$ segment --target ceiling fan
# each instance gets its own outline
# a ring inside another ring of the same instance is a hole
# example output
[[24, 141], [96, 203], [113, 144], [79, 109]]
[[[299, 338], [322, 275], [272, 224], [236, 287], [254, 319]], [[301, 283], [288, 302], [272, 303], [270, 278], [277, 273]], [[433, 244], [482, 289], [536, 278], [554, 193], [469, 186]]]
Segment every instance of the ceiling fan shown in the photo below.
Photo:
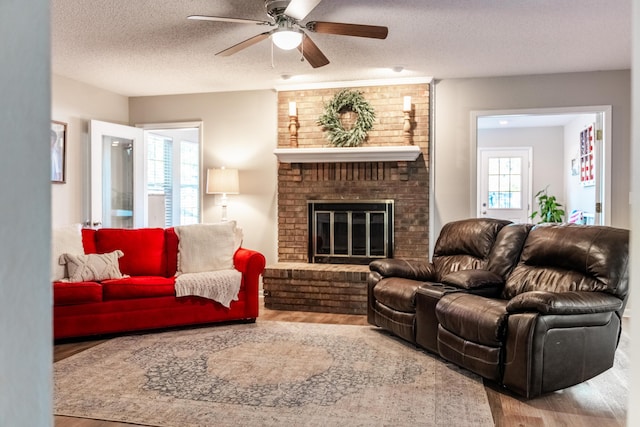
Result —
[[212, 16], [192, 15], [187, 18], [192, 20], [217, 21], [268, 26], [275, 28], [252, 37], [215, 54], [221, 56], [229, 56], [270, 37], [275, 45], [282, 49], [287, 50], [297, 48], [314, 69], [329, 64], [329, 61], [307, 34], [303, 30], [303, 28], [311, 32], [326, 34], [343, 35], [381, 39], [386, 39], [388, 32], [388, 27], [342, 23], [317, 21], [310, 21], [303, 25], [300, 23], [322, 0], [265, 0], [265, 9], [271, 20], [264, 21], [238, 18]]

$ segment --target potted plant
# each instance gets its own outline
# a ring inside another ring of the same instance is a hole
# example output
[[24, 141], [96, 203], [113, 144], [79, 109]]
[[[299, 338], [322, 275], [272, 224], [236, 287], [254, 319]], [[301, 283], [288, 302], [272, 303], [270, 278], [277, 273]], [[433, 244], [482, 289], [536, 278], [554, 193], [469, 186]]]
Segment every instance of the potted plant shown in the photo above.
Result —
[[539, 191], [535, 196], [538, 202], [539, 210], [532, 213], [530, 217], [533, 221], [538, 214], [540, 217], [540, 223], [549, 222], [563, 222], [563, 218], [565, 214], [565, 210], [561, 209], [562, 205], [558, 203], [555, 196], [547, 194], [548, 185], [545, 189]]

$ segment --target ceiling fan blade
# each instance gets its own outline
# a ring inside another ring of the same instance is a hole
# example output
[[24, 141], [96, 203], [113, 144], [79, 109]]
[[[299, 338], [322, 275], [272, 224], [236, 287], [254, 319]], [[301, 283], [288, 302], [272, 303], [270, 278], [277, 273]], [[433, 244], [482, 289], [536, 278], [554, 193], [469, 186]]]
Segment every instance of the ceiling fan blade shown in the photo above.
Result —
[[284, 14], [297, 20], [302, 20], [319, 4], [321, 0], [291, 0], [291, 1], [285, 10]]
[[236, 53], [257, 43], [269, 37], [273, 31], [268, 31], [270, 32], [265, 32], [257, 35], [241, 42], [215, 54], [218, 56], [229, 56]]
[[208, 21], [225, 22], [240, 23], [260, 25], [274, 25], [272, 22], [247, 19], [236, 18], [226, 17], [210, 16], [198, 15], [192, 15], [187, 17], [187, 19], [194, 20]]
[[311, 38], [304, 34], [302, 44], [298, 48], [298, 49], [313, 68], [318, 68], [329, 64], [329, 60], [325, 56], [311, 39]]
[[361, 25], [357, 24], [339, 23], [331, 22], [311, 21], [306, 24], [306, 28], [310, 31], [318, 33], [353, 36], [370, 38], [385, 39], [388, 34], [388, 28], [383, 26]]

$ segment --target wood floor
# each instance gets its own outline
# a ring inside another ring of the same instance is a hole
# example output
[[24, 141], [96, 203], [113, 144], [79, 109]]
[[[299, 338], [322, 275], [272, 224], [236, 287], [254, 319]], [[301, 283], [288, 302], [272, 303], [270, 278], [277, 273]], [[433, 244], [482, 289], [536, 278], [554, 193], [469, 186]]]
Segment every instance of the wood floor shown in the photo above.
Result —
[[[503, 427], [525, 426], [529, 427], [546, 426], [606, 427], [613, 426], [625, 426], [630, 372], [630, 347], [628, 330], [630, 322], [626, 318], [623, 324], [623, 335], [616, 356], [615, 364], [613, 368], [591, 380], [577, 386], [530, 400], [525, 400], [509, 393], [495, 385], [485, 383], [485, 390], [490, 404], [495, 425]], [[282, 321], [339, 324], [367, 325], [366, 316], [282, 311], [271, 310], [261, 307], [259, 321]], [[107, 421], [55, 416], [55, 427], [130, 427], [135, 425]], [[58, 361], [105, 341], [105, 340], [86, 341], [54, 345], [54, 360]]]

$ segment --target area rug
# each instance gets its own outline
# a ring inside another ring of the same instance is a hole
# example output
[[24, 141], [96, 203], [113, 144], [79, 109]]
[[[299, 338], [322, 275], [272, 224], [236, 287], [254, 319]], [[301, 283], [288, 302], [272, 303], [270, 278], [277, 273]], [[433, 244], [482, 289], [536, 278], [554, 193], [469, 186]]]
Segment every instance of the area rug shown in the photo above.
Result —
[[372, 327], [260, 321], [254, 324], [225, 325], [206, 328], [119, 337], [98, 345], [54, 364], [54, 414], [165, 427], [220, 426], [491, 426], [493, 422], [486, 394], [480, 378]]

